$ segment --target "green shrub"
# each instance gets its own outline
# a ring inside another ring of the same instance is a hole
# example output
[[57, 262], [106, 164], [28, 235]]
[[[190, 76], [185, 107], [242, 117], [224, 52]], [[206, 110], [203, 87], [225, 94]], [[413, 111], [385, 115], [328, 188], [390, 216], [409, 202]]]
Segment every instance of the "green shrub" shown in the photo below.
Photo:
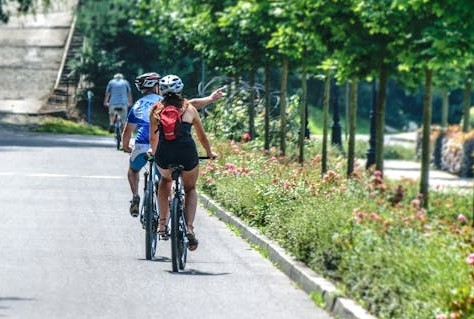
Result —
[[[289, 252], [316, 271], [337, 283], [347, 296], [356, 300], [378, 318], [433, 318], [442, 313], [459, 318], [474, 318], [474, 267], [466, 263], [466, 257], [472, 253], [472, 228], [467, 217], [472, 210], [472, 204], [463, 194], [431, 191], [430, 210], [426, 211], [420, 205], [417, 184], [412, 180], [391, 181], [383, 179], [378, 171], [369, 176], [365, 171], [357, 170], [351, 180], [344, 178], [346, 161], [337, 150], [330, 149], [329, 166], [331, 170], [321, 177], [321, 156], [315, 155], [307, 160], [304, 165], [299, 165], [288, 158], [275, 156], [276, 150], [262, 152], [255, 143], [219, 142], [215, 141], [213, 146], [221, 156], [218, 160], [203, 163], [201, 188], [224, 206], [277, 242]], [[319, 144], [315, 143], [308, 146], [317, 149]]]

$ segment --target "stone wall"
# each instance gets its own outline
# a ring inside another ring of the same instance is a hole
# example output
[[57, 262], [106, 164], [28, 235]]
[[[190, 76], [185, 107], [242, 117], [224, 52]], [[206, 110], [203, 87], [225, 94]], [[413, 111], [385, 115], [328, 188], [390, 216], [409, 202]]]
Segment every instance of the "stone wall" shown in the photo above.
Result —
[[0, 112], [7, 112], [27, 114], [36, 114], [47, 99], [53, 88], [57, 77], [70, 27], [73, 17], [73, 10], [77, 4], [77, 0], [53, 0], [50, 8], [46, 11], [39, 7], [34, 14], [12, 16], [8, 24], [0, 26]]

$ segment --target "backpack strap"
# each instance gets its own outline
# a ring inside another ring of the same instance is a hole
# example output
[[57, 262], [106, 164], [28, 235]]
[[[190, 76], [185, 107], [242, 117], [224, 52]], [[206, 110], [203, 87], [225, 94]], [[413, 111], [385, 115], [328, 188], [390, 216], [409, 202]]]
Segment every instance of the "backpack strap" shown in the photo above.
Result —
[[160, 114], [163, 109], [164, 109], [164, 105], [160, 102], [157, 102], [152, 105], [150, 112], [152, 116], [157, 123], [157, 128], [154, 133], [155, 134], [158, 132], [160, 123]]

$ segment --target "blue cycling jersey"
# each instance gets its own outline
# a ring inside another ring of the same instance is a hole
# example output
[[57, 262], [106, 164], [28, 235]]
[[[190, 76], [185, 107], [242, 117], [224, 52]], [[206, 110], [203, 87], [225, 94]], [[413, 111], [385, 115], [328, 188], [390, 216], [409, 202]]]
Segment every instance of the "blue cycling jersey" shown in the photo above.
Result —
[[137, 125], [137, 130], [135, 140], [135, 144], [149, 144], [149, 115], [152, 105], [162, 100], [162, 96], [152, 93], [142, 97], [134, 103], [128, 114], [127, 121], [128, 123]]

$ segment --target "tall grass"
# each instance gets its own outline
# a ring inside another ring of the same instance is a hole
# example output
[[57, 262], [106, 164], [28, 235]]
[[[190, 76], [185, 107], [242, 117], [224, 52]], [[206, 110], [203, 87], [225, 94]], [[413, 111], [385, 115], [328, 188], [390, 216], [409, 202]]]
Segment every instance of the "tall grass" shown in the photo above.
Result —
[[57, 133], [66, 134], [91, 135], [105, 136], [111, 134], [106, 131], [100, 127], [95, 125], [90, 125], [85, 122], [79, 122], [67, 120], [61, 118], [51, 117], [46, 117], [39, 121], [38, 125], [33, 129], [37, 132]]

